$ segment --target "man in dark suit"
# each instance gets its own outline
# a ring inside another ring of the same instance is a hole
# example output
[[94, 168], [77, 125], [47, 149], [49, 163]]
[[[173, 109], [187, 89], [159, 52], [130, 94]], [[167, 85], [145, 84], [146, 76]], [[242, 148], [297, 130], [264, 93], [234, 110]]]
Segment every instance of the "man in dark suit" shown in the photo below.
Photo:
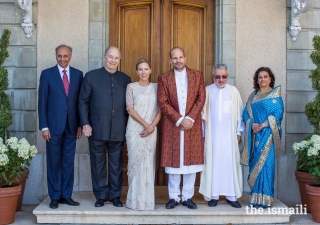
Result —
[[79, 203], [74, 201], [71, 197], [73, 188], [74, 178], [74, 161], [76, 146], [76, 139], [80, 138], [82, 134], [81, 128], [79, 123], [78, 102], [78, 98], [81, 85], [83, 78], [83, 73], [69, 65], [72, 55], [72, 48], [65, 45], [61, 45], [56, 48], [56, 55], [57, 65], [42, 71], [40, 79], [38, 98], [39, 130], [42, 130], [42, 135], [46, 142], [47, 168], [47, 178], [48, 192], [51, 199], [49, 206], [53, 209], [58, 208], [59, 203], [78, 207]]
[[[123, 207], [120, 197], [123, 183], [122, 176], [122, 150], [125, 138], [125, 134], [128, 115], [126, 109], [126, 87], [131, 81], [130, 77], [116, 69], [120, 61], [121, 53], [117, 47], [111, 46], [106, 49], [104, 59], [105, 63], [103, 68], [90, 71], [85, 75], [79, 97], [79, 109], [81, 125], [85, 136], [88, 137], [90, 152], [91, 172], [92, 178], [93, 192], [96, 198], [95, 207], [103, 207], [105, 201], [110, 200], [115, 207]], [[106, 167], [106, 153], [108, 153], [108, 170]]]

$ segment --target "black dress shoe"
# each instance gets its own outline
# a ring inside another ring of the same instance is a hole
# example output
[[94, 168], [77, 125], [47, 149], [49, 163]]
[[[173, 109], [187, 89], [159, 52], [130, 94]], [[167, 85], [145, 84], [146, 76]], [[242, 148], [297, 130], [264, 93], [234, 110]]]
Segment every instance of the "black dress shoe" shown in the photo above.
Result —
[[64, 204], [66, 204], [72, 206], [79, 206], [80, 205], [79, 202], [77, 202], [70, 198], [60, 198], [59, 203]]
[[95, 203], [95, 207], [100, 207], [104, 206], [104, 200], [102, 199], [98, 199]]
[[117, 207], [123, 207], [123, 205], [119, 198], [117, 197], [114, 198], [110, 201], [114, 203], [112, 204]]
[[186, 206], [190, 209], [196, 209], [197, 207], [197, 206], [191, 199], [187, 199], [187, 200], [182, 202], [182, 205], [185, 206]]
[[208, 204], [209, 207], [213, 207], [217, 206], [218, 200], [213, 199], [209, 201]]
[[166, 205], [166, 209], [172, 209], [179, 204], [178, 203], [175, 199], [170, 199], [168, 203]]
[[241, 206], [239, 202], [237, 201], [231, 201], [227, 199], [226, 198], [226, 202], [232, 206], [232, 207], [237, 208], [241, 208]]
[[54, 209], [58, 208], [59, 202], [58, 200], [51, 200], [50, 204], [49, 205], [50, 208], [53, 209]]

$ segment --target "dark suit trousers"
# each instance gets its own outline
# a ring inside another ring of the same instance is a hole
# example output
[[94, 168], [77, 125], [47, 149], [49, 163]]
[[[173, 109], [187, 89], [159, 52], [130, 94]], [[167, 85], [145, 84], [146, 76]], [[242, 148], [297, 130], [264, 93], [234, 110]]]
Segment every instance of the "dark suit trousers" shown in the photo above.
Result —
[[71, 134], [67, 121], [63, 134], [51, 134], [51, 138], [50, 142], [46, 142], [47, 154], [47, 182], [49, 195], [52, 200], [57, 200], [62, 197], [67, 198], [71, 198], [73, 188], [74, 178], [74, 162], [76, 146], [76, 134]]
[[[97, 200], [98, 199], [107, 199], [111, 200], [116, 197], [120, 197], [122, 189], [123, 184], [122, 173], [122, 150], [124, 142], [122, 141], [111, 141], [97, 140], [89, 138], [90, 157], [93, 192]], [[108, 171], [106, 168], [106, 154], [108, 154]]]

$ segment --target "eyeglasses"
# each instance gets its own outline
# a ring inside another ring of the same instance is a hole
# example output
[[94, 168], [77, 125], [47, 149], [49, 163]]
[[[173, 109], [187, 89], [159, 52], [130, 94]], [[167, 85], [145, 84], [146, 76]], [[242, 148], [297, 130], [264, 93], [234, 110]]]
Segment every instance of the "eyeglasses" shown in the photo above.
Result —
[[228, 75], [223, 75], [221, 76], [217, 75], [212, 77], [214, 77], [214, 79], [227, 79]]

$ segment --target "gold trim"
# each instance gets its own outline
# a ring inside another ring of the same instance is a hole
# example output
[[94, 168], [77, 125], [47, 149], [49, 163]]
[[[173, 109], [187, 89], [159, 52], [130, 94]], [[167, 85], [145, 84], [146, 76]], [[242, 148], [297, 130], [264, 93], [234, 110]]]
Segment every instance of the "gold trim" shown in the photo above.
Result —
[[251, 99], [253, 99], [255, 95], [255, 91], [253, 91], [250, 95], [247, 102], [247, 109], [250, 119], [254, 120], [252, 119], [254, 119], [251, 107]]
[[241, 156], [240, 163], [244, 165], [249, 165], [249, 161], [248, 148], [248, 132], [251, 132], [249, 125], [251, 121], [251, 119], [248, 119], [246, 123], [246, 127], [244, 142], [244, 148], [241, 154]]
[[251, 103], [255, 103], [259, 101], [268, 99], [272, 98], [281, 97], [281, 86], [278, 86], [274, 88], [268, 92], [267, 92], [263, 94], [258, 94], [254, 96]]
[[261, 149], [262, 153], [258, 161], [254, 167], [251, 173], [250, 174], [250, 178], [248, 179], [248, 183], [251, 189], [253, 189], [253, 187], [257, 178], [263, 167], [269, 154], [272, 142], [272, 135], [270, 135], [266, 143], [265, 147], [262, 150]]
[[279, 156], [281, 148], [280, 142], [280, 138], [279, 129], [280, 129], [277, 124], [276, 118], [272, 115], [268, 116], [269, 125], [272, 131], [273, 136], [273, 140], [275, 148], [275, 155], [276, 157]]
[[263, 205], [271, 207], [273, 203], [274, 198], [270, 196], [262, 194], [253, 193], [252, 195], [249, 195], [249, 204], [252, 204]]

